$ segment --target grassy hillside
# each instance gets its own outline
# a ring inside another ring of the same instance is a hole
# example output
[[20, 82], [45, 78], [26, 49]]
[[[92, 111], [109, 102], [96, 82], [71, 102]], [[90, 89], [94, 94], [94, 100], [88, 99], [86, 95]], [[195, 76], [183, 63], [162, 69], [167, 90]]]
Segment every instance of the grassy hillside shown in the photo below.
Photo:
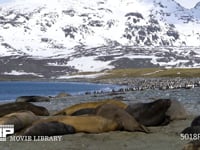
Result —
[[104, 76], [100, 77], [103, 78], [115, 78], [132, 77], [146, 77], [150, 78], [163, 77], [186, 77], [184, 78], [191, 77], [200, 77], [200, 68], [191, 68], [193, 69], [186, 68], [188, 69], [178, 68], [169, 69], [161, 68], [143, 68], [141, 69], [118, 69], [106, 72], [108, 73], [108, 74]]

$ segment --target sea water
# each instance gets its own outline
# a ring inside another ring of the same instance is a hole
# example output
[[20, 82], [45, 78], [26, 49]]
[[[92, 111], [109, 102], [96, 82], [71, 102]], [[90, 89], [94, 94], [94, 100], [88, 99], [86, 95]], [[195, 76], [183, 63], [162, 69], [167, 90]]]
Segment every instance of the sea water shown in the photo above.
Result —
[[106, 84], [84, 83], [85, 82], [38, 82], [18, 81], [9, 81], [11, 82], [5, 81], [7, 82], [0, 82], [0, 101], [9, 100], [15, 100], [17, 97], [22, 96], [38, 95], [39, 96], [54, 96], [60, 93], [61, 92], [65, 92], [73, 95], [84, 94], [85, 92], [89, 92], [100, 91], [98, 92], [104, 91], [102, 92], [110, 91], [113, 89], [117, 89], [120, 87], [116, 85]]

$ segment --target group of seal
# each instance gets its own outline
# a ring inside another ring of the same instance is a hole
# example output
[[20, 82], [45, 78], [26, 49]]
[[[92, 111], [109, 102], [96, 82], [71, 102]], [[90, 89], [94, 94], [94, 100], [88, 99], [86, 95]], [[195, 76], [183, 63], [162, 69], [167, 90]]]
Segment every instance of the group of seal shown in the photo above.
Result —
[[93, 114], [95, 109], [99, 106], [105, 104], [112, 104], [116, 105], [121, 108], [125, 109], [127, 106], [128, 105], [118, 100], [112, 99], [107, 99], [105, 100], [93, 102], [82, 103], [73, 105], [55, 113], [54, 115], [76, 115], [91, 114], [91, 113]]
[[172, 111], [168, 112], [171, 106], [173, 110], [177, 105], [173, 106], [172, 100], [165, 99], [161, 99], [148, 103], [142, 103], [130, 104], [128, 105], [123, 102], [119, 100], [111, 99], [107, 99], [105, 100], [76, 104], [59, 111], [52, 115], [44, 118], [38, 117], [39, 116], [45, 116], [49, 115], [48, 111], [45, 107], [37, 106], [27, 102], [18, 102], [0, 105], [0, 116], [2, 116], [0, 119], [0, 124], [14, 124], [16, 128], [15, 131], [19, 131], [20, 135], [38, 136], [43, 135], [50, 136], [55, 135], [70, 134], [79, 132], [92, 133], [99, 133], [111, 131], [122, 130], [134, 132], [135, 131], [143, 132], [148, 133], [151, 131], [145, 126], [157, 126], [166, 124], [170, 122], [171, 115], [173, 117]]

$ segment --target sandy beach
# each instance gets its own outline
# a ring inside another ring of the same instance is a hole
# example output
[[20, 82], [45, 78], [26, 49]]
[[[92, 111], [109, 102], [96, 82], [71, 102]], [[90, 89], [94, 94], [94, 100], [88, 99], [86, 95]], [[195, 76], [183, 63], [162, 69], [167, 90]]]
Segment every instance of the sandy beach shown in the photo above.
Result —
[[[103, 150], [107, 149], [112, 150], [161, 150], [159, 149], [166, 150], [175, 150], [182, 149], [184, 145], [190, 141], [186, 140], [181, 140], [180, 133], [182, 130], [189, 126], [191, 122], [198, 113], [189, 112], [188, 108], [188, 103], [183, 103], [190, 116], [185, 120], [176, 120], [171, 122], [166, 126], [153, 127], [149, 127], [151, 133], [148, 134], [140, 132], [136, 132], [116, 131], [98, 134], [76, 133], [77, 134], [66, 135], [62, 136], [62, 140], [57, 142], [26, 142], [22, 141], [18, 142], [11, 142], [9, 141], [5, 142], [1, 142], [0, 147], [1, 150], [34, 150], [38, 149], [49, 150], [65, 150], [63, 149], [72, 150]], [[134, 93], [130, 92], [125, 93], [121, 93], [112, 95], [113, 94], [87, 95], [83, 95], [68, 97], [60, 99], [52, 99], [51, 102], [44, 102], [34, 103], [37, 105], [44, 106], [49, 110], [51, 114], [59, 110], [68, 106], [82, 102], [91, 101], [95, 101], [100, 99], [111, 98], [117, 98], [121, 99], [126, 103], [130, 103], [129, 99], [135, 98]], [[140, 99], [130, 101], [133, 103], [136, 102], [141, 101]], [[147, 99], [143, 101], [153, 101], [147, 98]]]
[[93, 134], [79, 133], [70, 135], [66, 135], [62, 136], [62, 141], [56, 142], [22, 142], [24, 141], [18, 142], [1, 142], [0, 149], [3, 150], [22, 150], [20, 149], [27, 150], [34, 150], [38, 149], [51, 150], [62, 150], [66, 149], [71, 150], [103, 150], [107, 149], [112, 150], [160, 150], [158, 149], [167, 150], [178, 150], [183, 148], [184, 144], [188, 143], [190, 141], [181, 140], [179, 133], [186, 127], [190, 124], [192, 118], [181, 121], [175, 121], [166, 126], [158, 127], [150, 127], [151, 133], [148, 134], [139, 132], [131, 132], [119, 131], [97, 134]]

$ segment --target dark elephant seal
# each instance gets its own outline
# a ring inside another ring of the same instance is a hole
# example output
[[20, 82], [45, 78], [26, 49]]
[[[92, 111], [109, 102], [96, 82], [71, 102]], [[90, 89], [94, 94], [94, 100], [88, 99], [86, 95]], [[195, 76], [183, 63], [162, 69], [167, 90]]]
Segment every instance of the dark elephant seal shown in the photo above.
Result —
[[44, 116], [50, 115], [49, 114], [49, 113], [47, 109], [41, 106], [37, 106], [33, 104], [25, 102], [17, 102], [19, 103], [14, 102], [12, 103], [8, 103], [0, 105], [0, 117], [4, 116], [5, 115], [19, 111], [24, 110], [30, 111], [37, 115]]
[[96, 113], [96, 109], [94, 108], [84, 108], [86, 109], [82, 109], [75, 111], [77, 112], [72, 113], [71, 116], [74, 116], [87, 115], [85, 114], [90, 115], [94, 115]]
[[53, 121], [51, 122], [39, 122], [35, 123], [31, 126], [24, 130], [22, 134], [21, 132], [21, 135], [26, 136], [49, 136], [60, 135], [71, 134], [75, 133], [75, 129], [72, 126], [68, 125], [65, 124], [60, 122]]
[[149, 131], [148, 129], [136, 121], [133, 116], [132, 116], [123, 109], [122, 109], [115, 105], [111, 104], [106, 104], [99, 106], [96, 110], [96, 115], [102, 116], [102, 117], [116, 121], [119, 125], [120, 129], [128, 131], [140, 131], [148, 133]]
[[39, 96], [21, 96], [17, 98], [16, 101], [17, 102], [49, 102], [50, 100], [50, 98], [49, 97]]
[[111, 99], [107, 99], [105, 100], [93, 102], [82, 103], [74, 105], [71, 106], [64, 109], [60, 111], [55, 113], [54, 115], [70, 115], [80, 110], [85, 109], [94, 109], [101, 105], [106, 104], [112, 104], [116, 105], [121, 108], [125, 109], [127, 106], [128, 105], [118, 100]]
[[183, 105], [183, 103], [182, 105], [179, 101], [175, 100], [171, 100], [171, 104], [166, 113], [166, 115], [170, 117], [170, 120], [184, 120], [186, 119], [188, 115]]
[[6, 125], [13, 124], [14, 126], [15, 131], [18, 131], [25, 128], [26, 127], [30, 125], [34, 122], [40, 119], [40, 118], [30, 111], [19, 111], [21, 112], [12, 113], [4, 116], [0, 118], [0, 124], [2, 125]]
[[184, 129], [181, 133], [184, 134], [200, 134], [200, 126], [191, 126], [193, 127], [188, 127]]
[[192, 121], [191, 126], [200, 126], [200, 116], [197, 117]]
[[184, 146], [183, 150], [200, 150], [200, 140], [194, 140], [196, 141], [192, 141], [188, 143]]
[[117, 122], [114, 121], [100, 116], [92, 116], [85, 115], [81, 116], [52, 116], [46, 119], [39, 121], [45, 122], [49, 122], [54, 121], [63, 123], [70, 126], [74, 127], [75, 131], [77, 132], [94, 133], [101, 133], [105, 132], [118, 130], [119, 126], [118, 126]]
[[169, 118], [166, 114], [166, 112], [170, 106], [171, 102], [169, 99], [161, 99], [148, 103], [142, 103], [130, 104], [125, 110], [130, 114], [140, 123], [146, 126], [155, 126], [164, 125], [168, 123], [169, 123]]

